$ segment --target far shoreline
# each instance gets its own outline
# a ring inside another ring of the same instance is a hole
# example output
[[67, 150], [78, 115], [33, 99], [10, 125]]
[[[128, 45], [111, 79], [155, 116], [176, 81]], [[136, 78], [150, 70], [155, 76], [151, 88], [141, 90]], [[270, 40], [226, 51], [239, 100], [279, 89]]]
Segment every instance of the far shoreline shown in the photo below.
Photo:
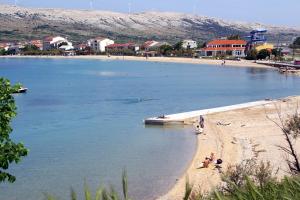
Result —
[[226, 60], [226, 64], [222, 66], [222, 60], [211, 59], [195, 58], [173, 57], [151, 57], [145, 58], [147, 57], [131, 56], [117, 56], [95, 55], [90, 55], [68, 56], [47, 56], [45, 55], [39, 56], [27, 55], [29, 56], [17, 55], [14, 55], [10, 56], [0, 56], [0, 58], [29, 58], [52, 59], [82, 59], [107, 60], [113, 60], [136, 61], [151, 62], [172, 63], [191, 64], [208, 65], [212, 65], [226, 67], [230, 67], [259, 68], [276, 69], [273, 67], [261, 64], [258, 64], [253, 61], [247, 60], [234, 61], [232, 60]]

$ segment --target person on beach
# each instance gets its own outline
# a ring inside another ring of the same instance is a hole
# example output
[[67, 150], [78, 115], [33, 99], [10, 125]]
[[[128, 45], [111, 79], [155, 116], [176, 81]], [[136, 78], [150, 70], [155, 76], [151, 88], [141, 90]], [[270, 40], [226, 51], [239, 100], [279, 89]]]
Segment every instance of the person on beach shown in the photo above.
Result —
[[202, 129], [204, 129], [204, 119], [202, 115], [200, 115], [199, 120], [199, 124]]
[[215, 161], [216, 157], [215, 159], [215, 154], [213, 153], [212, 152], [209, 158], [205, 158], [207, 159], [211, 160], [209, 161], [211, 162]]
[[217, 161], [214, 153], [211, 153], [210, 157], [206, 157], [204, 161], [201, 164], [199, 168], [208, 168], [211, 163], [213, 163], [214, 164], [216, 168], [221, 168], [221, 166], [220, 166], [222, 163], [223, 162], [222, 159], [217, 159]]

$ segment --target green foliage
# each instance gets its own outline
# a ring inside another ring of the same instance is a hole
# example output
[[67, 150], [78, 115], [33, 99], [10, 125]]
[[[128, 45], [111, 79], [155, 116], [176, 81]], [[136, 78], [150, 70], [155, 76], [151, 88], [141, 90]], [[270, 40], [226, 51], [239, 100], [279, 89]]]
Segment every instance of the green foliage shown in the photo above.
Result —
[[250, 60], [256, 60], [257, 58], [257, 51], [254, 49], [249, 50], [247, 53], [247, 57], [246, 55], [245, 59]]
[[300, 47], [300, 37], [297, 37], [293, 43], [293, 45], [298, 46], [296, 47]]
[[[123, 197], [124, 198], [120, 198], [120, 197], [116, 190], [112, 187], [108, 190], [104, 187], [99, 187], [96, 191], [95, 196], [93, 196], [89, 187], [85, 182], [84, 187], [84, 200], [130, 200], [129, 196], [128, 195], [128, 183], [127, 174], [125, 170], [124, 169], [122, 176]], [[76, 192], [71, 187], [70, 199], [73, 200], [78, 200]], [[48, 194], [45, 194], [45, 199], [48, 200], [55, 200], [57, 199], [53, 196]]]
[[267, 59], [265, 58], [270, 57], [270, 53], [267, 49], [263, 49], [259, 51], [257, 55], [257, 59]]
[[173, 54], [172, 53], [173, 47], [171, 45], [165, 44], [161, 46], [160, 45], [159, 51], [161, 54], [166, 56], [167, 55]]
[[261, 200], [266, 200], [285, 199], [296, 200], [300, 199], [300, 176], [286, 177], [283, 180], [279, 181], [272, 177], [272, 170], [270, 164], [261, 162], [260, 164], [256, 164], [255, 160], [248, 160], [241, 164], [230, 166], [227, 172], [223, 176], [224, 183], [226, 188], [220, 187], [210, 194], [204, 196], [200, 194], [190, 193], [190, 189], [188, 188], [185, 190], [190, 194], [187, 198], [186, 196], [182, 199], [195, 200]]
[[172, 47], [176, 50], [182, 50], [182, 46], [183, 42], [181, 41], [179, 42], [178, 42]]
[[183, 199], [184, 200], [189, 200], [190, 197], [192, 193], [193, 185], [190, 184], [188, 178], [186, 179], [185, 192]]
[[21, 158], [27, 155], [28, 151], [22, 143], [15, 143], [11, 140], [10, 135], [12, 131], [11, 123], [12, 119], [16, 116], [16, 112], [17, 108], [16, 107], [14, 97], [11, 95], [15, 92], [20, 88], [20, 85], [11, 86], [9, 80], [0, 77], [0, 182], [8, 181], [13, 183], [16, 179], [16, 177], [5, 171], [8, 170], [10, 164], [14, 162], [16, 163], [20, 162]]
[[206, 46], [206, 42], [197, 42], [197, 48], [205, 48]]
[[38, 46], [27, 44], [29, 45], [25, 45], [25, 47], [21, 50], [24, 51], [26, 52], [27, 51], [35, 51], [40, 49], [37, 47]]
[[216, 191], [215, 193], [211, 195], [208, 199], [212, 199], [233, 200], [267, 200], [282, 199], [286, 199], [295, 200], [300, 199], [300, 177], [288, 177], [284, 178], [281, 182], [272, 181], [268, 182], [262, 187], [255, 184], [255, 182], [248, 177], [245, 178], [246, 185], [242, 187], [234, 186], [238, 188], [232, 193], [224, 193]]
[[6, 55], [6, 53], [5, 49], [0, 49], [0, 55]]
[[240, 40], [241, 39], [240, 35], [236, 34], [235, 34], [228, 36], [227, 39], [230, 40]]

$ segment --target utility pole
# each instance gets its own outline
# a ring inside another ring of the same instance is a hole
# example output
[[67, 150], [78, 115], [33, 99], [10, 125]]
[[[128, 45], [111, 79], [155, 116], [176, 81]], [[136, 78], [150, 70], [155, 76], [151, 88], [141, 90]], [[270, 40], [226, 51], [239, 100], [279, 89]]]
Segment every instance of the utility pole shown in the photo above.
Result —
[[131, 5], [132, 7], [130, 0], [128, 3], [128, 13], [131, 14]]

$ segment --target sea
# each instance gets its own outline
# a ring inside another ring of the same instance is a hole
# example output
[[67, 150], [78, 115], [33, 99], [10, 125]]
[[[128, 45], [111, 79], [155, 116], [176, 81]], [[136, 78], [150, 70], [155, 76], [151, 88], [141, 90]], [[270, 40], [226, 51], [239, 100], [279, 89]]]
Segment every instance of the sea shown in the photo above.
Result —
[[16, 142], [22, 142], [31, 152], [17, 164], [11, 164], [8, 171], [17, 177], [16, 183], [0, 183], [0, 200], [43, 200], [48, 193], [62, 200], [70, 199], [70, 189], [74, 189], [79, 197], [83, 197], [83, 188], [86, 183], [94, 194], [98, 186], [113, 187], [121, 194], [122, 188], [122, 171], [127, 171], [129, 195], [134, 200], [150, 200], [166, 193], [184, 173], [192, 159], [196, 150], [197, 142], [193, 127], [185, 125], [171, 126], [146, 126], [143, 122], [144, 118], [248, 102], [265, 99], [278, 98], [300, 94], [300, 77], [280, 74], [274, 69], [212, 65], [186, 64], [116, 60], [112, 61], [89, 59], [20, 58], [0, 58], [0, 77], [8, 78], [12, 84], [21, 83], [28, 88], [28, 93], [14, 95], [18, 109], [18, 116], [12, 121], [13, 130], [11, 137]]

